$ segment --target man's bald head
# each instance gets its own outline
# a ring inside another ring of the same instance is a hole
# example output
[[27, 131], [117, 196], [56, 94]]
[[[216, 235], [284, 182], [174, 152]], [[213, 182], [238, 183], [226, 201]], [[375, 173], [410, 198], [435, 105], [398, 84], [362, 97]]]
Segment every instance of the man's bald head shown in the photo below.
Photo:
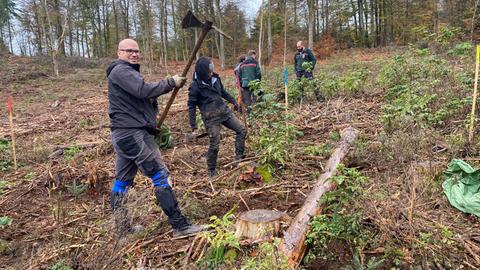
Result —
[[121, 41], [120, 41], [118, 45], [118, 47], [117, 54], [119, 59], [126, 61], [132, 64], [138, 64], [139, 62], [140, 56], [140, 52], [138, 44], [135, 40], [131, 39], [125, 39]]
[[296, 45], [298, 51], [299, 50], [303, 50], [304, 48], [304, 46], [303, 41], [298, 41]]

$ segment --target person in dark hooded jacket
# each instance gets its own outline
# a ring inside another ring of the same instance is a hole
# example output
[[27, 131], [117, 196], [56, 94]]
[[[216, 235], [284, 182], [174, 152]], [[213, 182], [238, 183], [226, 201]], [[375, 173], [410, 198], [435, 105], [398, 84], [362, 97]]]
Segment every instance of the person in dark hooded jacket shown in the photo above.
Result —
[[209, 135], [209, 148], [207, 154], [207, 159], [208, 175], [210, 178], [216, 175], [216, 168], [220, 142], [220, 130], [222, 125], [236, 132], [235, 148], [236, 160], [244, 159], [245, 137], [246, 133], [245, 128], [239, 119], [233, 113], [223, 100], [224, 99], [234, 105], [234, 109], [238, 111], [238, 105], [234, 98], [225, 90], [218, 74], [213, 72], [213, 64], [209, 58], [205, 57], [198, 58], [195, 68], [194, 79], [189, 88], [188, 100], [189, 116], [189, 123], [194, 133], [197, 128], [196, 119], [196, 107], [200, 109], [201, 116]]
[[177, 75], [157, 83], [146, 83], [139, 71], [140, 67], [139, 63], [140, 55], [138, 44], [133, 39], [125, 39], [118, 44], [118, 59], [112, 62], [107, 70], [108, 83], [109, 113], [111, 124], [111, 135], [113, 147], [116, 155], [115, 166], [115, 177], [110, 198], [117, 231], [120, 235], [137, 231], [129, 220], [126, 206], [127, 192], [132, 187], [138, 168], [146, 176], [151, 178], [157, 203], [166, 214], [175, 236], [197, 233], [204, 229], [202, 226], [192, 225], [180, 211], [176, 197], [169, 183], [169, 172], [163, 161], [160, 151], [154, 140], [154, 135], [156, 131], [156, 118], [158, 111], [157, 97], [171, 91], [176, 87], [180, 88], [185, 84], [185, 78]]

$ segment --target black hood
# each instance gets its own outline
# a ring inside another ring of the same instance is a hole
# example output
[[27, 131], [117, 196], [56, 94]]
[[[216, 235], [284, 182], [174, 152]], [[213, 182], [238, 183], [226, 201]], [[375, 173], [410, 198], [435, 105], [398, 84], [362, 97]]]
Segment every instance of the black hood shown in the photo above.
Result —
[[210, 66], [211, 60], [207, 57], [200, 57], [196, 63], [195, 69], [195, 73], [197, 77], [196, 79], [204, 82], [209, 83], [210, 79], [209, 81], [208, 74], [210, 69], [209, 64]]
[[137, 71], [140, 72], [140, 65], [138, 64], [131, 64], [126, 61], [119, 59], [117, 59], [113, 61], [112, 62], [109, 66], [106, 71], [107, 77], [108, 77], [110, 73], [113, 69], [116, 66], [121, 64], [125, 64], [130, 66]]

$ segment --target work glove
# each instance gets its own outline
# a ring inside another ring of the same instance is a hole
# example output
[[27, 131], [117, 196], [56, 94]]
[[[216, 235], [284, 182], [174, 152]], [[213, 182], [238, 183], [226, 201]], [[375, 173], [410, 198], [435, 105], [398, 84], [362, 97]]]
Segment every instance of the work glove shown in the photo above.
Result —
[[169, 78], [168, 79], [168, 84], [173, 87], [179, 88], [183, 87], [183, 86], [186, 82], [186, 77], [183, 77], [177, 74]]

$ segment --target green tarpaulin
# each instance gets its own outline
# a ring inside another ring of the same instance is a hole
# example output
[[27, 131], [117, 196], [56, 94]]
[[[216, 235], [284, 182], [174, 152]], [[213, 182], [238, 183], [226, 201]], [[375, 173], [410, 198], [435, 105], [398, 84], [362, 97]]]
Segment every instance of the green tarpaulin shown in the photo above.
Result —
[[480, 217], [480, 169], [475, 169], [463, 160], [453, 159], [444, 173], [445, 180], [442, 185], [444, 193], [445, 193], [451, 205], [452, 205], [463, 212], [473, 214]]

